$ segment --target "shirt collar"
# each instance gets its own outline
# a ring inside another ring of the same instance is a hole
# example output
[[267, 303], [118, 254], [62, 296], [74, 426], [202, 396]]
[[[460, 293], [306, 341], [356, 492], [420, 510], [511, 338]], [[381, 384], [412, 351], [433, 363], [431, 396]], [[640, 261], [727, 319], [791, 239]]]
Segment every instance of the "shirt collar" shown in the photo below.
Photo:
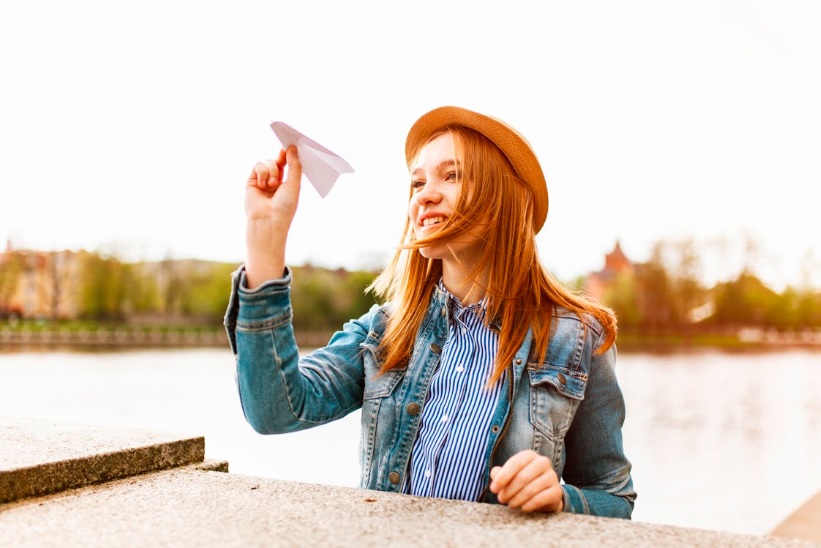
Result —
[[484, 296], [479, 302], [466, 306], [462, 304], [458, 297], [452, 294], [445, 286], [443, 281], [440, 277], [438, 284], [438, 289], [445, 295], [449, 308], [451, 308], [455, 311], [466, 310], [472, 310], [481, 315], [484, 316], [487, 310], [487, 295]]

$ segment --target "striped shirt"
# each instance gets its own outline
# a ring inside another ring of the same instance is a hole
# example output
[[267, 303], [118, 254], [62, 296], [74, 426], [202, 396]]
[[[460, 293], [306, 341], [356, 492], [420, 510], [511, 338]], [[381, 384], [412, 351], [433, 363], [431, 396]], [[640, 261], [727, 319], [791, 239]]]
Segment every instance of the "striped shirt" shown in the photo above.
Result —
[[[490, 389], [485, 386], [493, 372], [498, 346], [498, 334], [483, 324], [484, 301], [464, 308], [457, 298], [448, 292], [450, 316], [448, 338], [442, 350], [440, 363], [431, 380], [418, 434], [411, 455], [410, 470], [403, 489], [405, 493], [421, 496], [477, 501], [486, 486], [483, 481], [486, 464], [485, 459], [491, 423], [503, 382], [503, 377]], [[441, 281], [440, 288], [446, 291]]]

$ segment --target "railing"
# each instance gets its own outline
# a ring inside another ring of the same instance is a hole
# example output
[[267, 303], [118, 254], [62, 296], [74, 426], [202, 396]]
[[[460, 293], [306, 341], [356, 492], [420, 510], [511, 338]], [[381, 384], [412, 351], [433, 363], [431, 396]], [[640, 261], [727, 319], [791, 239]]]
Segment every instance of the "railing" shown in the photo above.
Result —
[[[199, 328], [166, 329], [138, 327], [120, 327], [113, 329], [41, 329], [11, 329], [0, 326], [0, 347], [11, 346], [31, 348], [50, 348], [75, 346], [82, 347], [217, 347], [228, 348], [228, 340], [224, 328], [205, 329]], [[323, 346], [328, 342], [332, 333], [323, 331], [296, 331], [295, 336], [300, 348], [311, 348]]]
[[112, 330], [106, 329], [90, 330], [20, 330], [0, 329], [0, 345], [43, 346], [142, 346], [227, 346], [227, 338], [224, 329], [205, 330], [201, 329], [184, 329], [174, 330], [131, 328], [117, 328]]

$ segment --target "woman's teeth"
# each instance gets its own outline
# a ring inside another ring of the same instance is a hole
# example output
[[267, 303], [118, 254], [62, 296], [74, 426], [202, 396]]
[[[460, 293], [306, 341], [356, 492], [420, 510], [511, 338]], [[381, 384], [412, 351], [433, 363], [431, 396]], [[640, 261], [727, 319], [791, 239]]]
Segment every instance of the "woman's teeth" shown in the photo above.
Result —
[[440, 223], [444, 221], [444, 217], [439, 216], [441, 217], [433, 217], [427, 218], [422, 221], [422, 226], [425, 227]]

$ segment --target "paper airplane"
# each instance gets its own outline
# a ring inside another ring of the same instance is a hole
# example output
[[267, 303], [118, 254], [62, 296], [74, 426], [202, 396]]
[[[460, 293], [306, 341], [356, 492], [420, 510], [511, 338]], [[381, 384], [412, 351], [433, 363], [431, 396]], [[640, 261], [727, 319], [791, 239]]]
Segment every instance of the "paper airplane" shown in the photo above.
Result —
[[275, 120], [270, 126], [285, 149], [292, 145], [297, 146], [304, 174], [323, 198], [327, 195], [340, 175], [344, 173], [353, 173], [353, 169], [344, 159], [286, 124]]

